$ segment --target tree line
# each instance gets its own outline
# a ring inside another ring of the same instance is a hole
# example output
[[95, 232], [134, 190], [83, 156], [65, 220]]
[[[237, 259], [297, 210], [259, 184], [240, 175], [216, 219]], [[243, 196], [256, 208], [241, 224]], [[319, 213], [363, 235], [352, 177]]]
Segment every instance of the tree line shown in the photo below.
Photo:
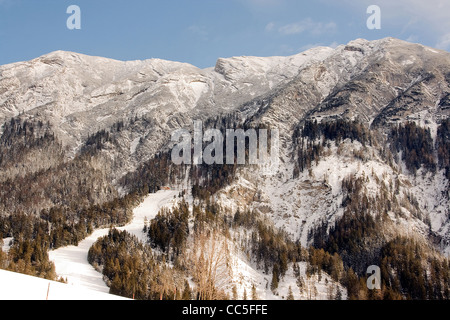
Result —
[[390, 134], [392, 151], [396, 154], [401, 151], [402, 153], [402, 159], [405, 163], [408, 170], [413, 174], [423, 165], [425, 169], [434, 172], [436, 169], [436, 162], [433, 153], [435, 149], [433, 143], [430, 130], [420, 127], [414, 122], [408, 122], [405, 124], [401, 124], [393, 127]]

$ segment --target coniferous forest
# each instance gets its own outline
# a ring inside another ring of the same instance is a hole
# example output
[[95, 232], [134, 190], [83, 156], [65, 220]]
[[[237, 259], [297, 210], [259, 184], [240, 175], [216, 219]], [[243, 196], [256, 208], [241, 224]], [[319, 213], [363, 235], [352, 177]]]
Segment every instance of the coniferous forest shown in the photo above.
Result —
[[[325, 273], [347, 290], [348, 299], [449, 299], [450, 262], [422, 241], [399, 236], [389, 239], [378, 235], [389, 211], [401, 213], [401, 203], [396, 182], [392, 188], [383, 184], [377, 194], [367, 192], [364, 178], [349, 176], [341, 182], [343, 216], [329, 229], [325, 223], [310, 233], [311, 246], [304, 247], [282, 230], [273, 226], [261, 212], [249, 209], [225, 210], [217, 201], [216, 194], [234, 181], [241, 167], [236, 165], [218, 166], [187, 166], [175, 167], [171, 164], [169, 152], [160, 153], [121, 178], [120, 183], [129, 191], [121, 197], [107, 181], [107, 173], [95, 166], [103, 149], [116, 142], [114, 136], [125, 124], [116, 125], [109, 131], [102, 131], [88, 137], [80, 153], [71, 160], [62, 164], [58, 162], [63, 155], [62, 147], [48, 125], [12, 119], [4, 128], [0, 141], [1, 191], [0, 239], [12, 237], [13, 241], [8, 253], [0, 252], [0, 268], [50, 279], [57, 279], [54, 267], [48, 257], [48, 251], [67, 245], [75, 245], [97, 228], [111, 227], [109, 234], [96, 242], [89, 251], [88, 260], [103, 275], [111, 293], [135, 299], [232, 299], [236, 294], [225, 289], [229, 278], [230, 241], [244, 230], [248, 236], [241, 242], [241, 250], [271, 279], [270, 288], [274, 293], [292, 266], [300, 289], [305, 286], [305, 280], [300, 274], [299, 263], [307, 263], [307, 277]], [[403, 161], [413, 175], [421, 168], [433, 172], [442, 168], [449, 177], [449, 120], [439, 125], [435, 146], [430, 132], [412, 123], [392, 126], [389, 133], [390, 147], [381, 152], [387, 163]], [[358, 141], [363, 148], [380, 144], [367, 127], [356, 121], [339, 121], [321, 123], [308, 121], [298, 128], [293, 138], [297, 143], [294, 177], [299, 178], [301, 173], [313, 167], [332, 146], [340, 146], [344, 141]], [[158, 191], [161, 186], [184, 180], [187, 176], [191, 183], [192, 207], [186, 200], [184, 191], [180, 193], [178, 205], [171, 209], [164, 209], [143, 227], [148, 240], [144, 244], [131, 234], [114, 229], [130, 221], [133, 210], [146, 194]], [[382, 275], [381, 291], [367, 290], [365, 269], [368, 263], [380, 266]], [[42, 161], [33, 160], [34, 166], [27, 166], [36, 153], [46, 155]], [[365, 155], [354, 151], [353, 158], [363, 160]], [[334, 299], [343, 298], [339, 290], [330, 297]], [[420, 215], [411, 196], [412, 211]], [[25, 168], [17, 173], [17, 166]], [[207, 273], [213, 267], [216, 273]], [[255, 290], [252, 298], [258, 298]]]

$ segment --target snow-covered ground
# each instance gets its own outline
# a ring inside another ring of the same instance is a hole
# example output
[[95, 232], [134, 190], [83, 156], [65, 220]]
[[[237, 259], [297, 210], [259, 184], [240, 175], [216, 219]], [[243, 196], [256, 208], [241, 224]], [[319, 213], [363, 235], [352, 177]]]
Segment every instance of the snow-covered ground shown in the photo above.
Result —
[[101, 292], [108, 293], [109, 289], [106, 285], [102, 278], [102, 275], [98, 272], [88, 263], [87, 258], [88, 250], [98, 238], [102, 237], [108, 234], [109, 229], [95, 230], [89, 237], [80, 242], [78, 246], [71, 246], [60, 248], [54, 251], [49, 252], [49, 259], [54, 262], [56, 273], [61, 277], [67, 280], [67, 283], [76, 287], [80, 287]]
[[[88, 263], [87, 258], [89, 249], [97, 239], [108, 234], [109, 228], [94, 231], [89, 237], [80, 242], [78, 246], [71, 246], [65, 247], [49, 252], [49, 259], [54, 262], [57, 275], [67, 279], [68, 284], [79, 289], [87, 289], [104, 293], [108, 293], [109, 289], [103, 280], [102, 275], [98, 272]], [[134, 209], [134, 216], [131, 222], [127, 225], [116, 229], [121, 230], [125, 230], [135, 235], [142, 240], [146, 239], [143, 233], [144, 221], [146, 217], [149, 220], [153, 219], [161, 208], [173, 204], [179, 191], [164, 190], [156, 193], [148, 195], [142, 203], [138, 207]]]
[[12, 272], [0, 270], [0, 300], [126, 300], [125, 298], [118, 296], [105, 293], [79, 286], [73, 286], [62, 283]]

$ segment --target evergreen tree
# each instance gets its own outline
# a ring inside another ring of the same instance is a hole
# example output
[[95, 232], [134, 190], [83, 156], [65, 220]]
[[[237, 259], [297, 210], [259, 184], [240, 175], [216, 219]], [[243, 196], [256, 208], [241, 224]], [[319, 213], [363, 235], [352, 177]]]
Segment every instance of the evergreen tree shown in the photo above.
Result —
[[191, 293], [192, 295], [191, 289], [187, 280], [185, 282], [184, 288], [181, 299], [184, 300], [191, 300]]
[[294, 300], [294, 297], [291, 286], [289, 286], [288, 297], [287, 295], [287, 300]]
[[342, 300], [342, 292], [339, 286], [337, 286], [335, 298], [335, 300]]
[[251, 291], [252, 296], [252, 300], [259, 300], [258, 297], [256, 289], [256, 287], [253, 283], [252, 285], [252, 293]]
[[232, 300], [238, 300], [238, 294], [236, 285], [234, 284], [232, 288]]
[[278, 287], [279, 278], [278, 273], [278, 269], [275, 267], [278, 265], [274, 266], [272, 274], [271, 288], [272, 292], [275, 292]]

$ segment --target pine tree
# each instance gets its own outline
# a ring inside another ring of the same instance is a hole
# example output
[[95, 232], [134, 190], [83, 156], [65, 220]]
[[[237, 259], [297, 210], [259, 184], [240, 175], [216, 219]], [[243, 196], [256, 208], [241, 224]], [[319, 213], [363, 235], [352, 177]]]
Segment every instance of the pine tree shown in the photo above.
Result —
[[232, 290], [232, 300], [238, 300], [238, 296], [237, 289], [236, 285], [233, 285]]
[[335, 300], [342, 300], [342, 294], [341, 290], [339, 286], [337, 286], [336, 294], [335, 296]]
[[294, 300], [294, 297], [291, 286], [289, 286], [288, 297], [287, 295], [287, 300]]
[[353, 300], [358, 298], [359, 290], [359, 281], [357, 276], [351, 267], [348, 269], [345, 281], [347, 288], [349, 300]]
[[117, 295], [121, 295], [123, 294], [123, 290], [122, 282], [118, 274], [116, 274], [110, 286], [110, 293], [113, 294]]
[[185, 285], [182, 295], [182, 300], [191, 300], [191, 290], [188, 282], [186, 279], [185, 284]]
[[256, 287], [253, 283], [252, 286], [252, 300], [259, 300], [258, 297], [256, 289]]
[[271, 288], [272, 292], [276, 292], [275, 291], [278, 287], [278, 273], [276, 268], [274, 266], [273, 271], [272, 280], [271, 284]]
[[272, 282], [270, 285], [270, 289], [273, 291], [271, 292], [275, 292], [275, 289], [276, 291], [278, 287], [279, 275], [279, 269], [278, 264], [276, 264], [273, 266], [272, 275]]

